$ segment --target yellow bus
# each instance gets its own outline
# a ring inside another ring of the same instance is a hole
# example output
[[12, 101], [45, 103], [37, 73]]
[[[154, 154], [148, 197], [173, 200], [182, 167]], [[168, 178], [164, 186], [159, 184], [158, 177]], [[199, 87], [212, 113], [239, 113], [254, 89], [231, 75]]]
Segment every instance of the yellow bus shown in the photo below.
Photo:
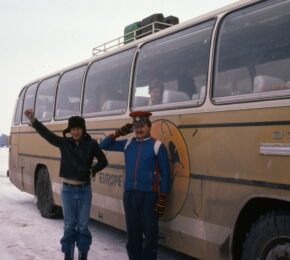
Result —
[[[160, 221], [160, 243], [198, 259], [208, 260], [231, 259], [253, 260], [260, 259], [290, 259], [290, 32], [290, 0], [244, 0], [126, 44], [118, 44], [109, 50], [105, 46], [89, 59], [28, 83], [19, 94], [11, 129], [9, 173], [11, 182], [21, 190], [36, 195], [41, 214], [46, 217], [53, 216], [61, 205], [60, 196], [61, 182], [58, 176], [60, 155], [57, 149], [38, 136], [23, 115], [25, 109], [34, 108], [36, 117], [55, 133], [61, 135], [66, 126], [68, 117], [81, 114], [86, 120], [89, 134], [99, 141], [117, 128], [130, 121], [129, 114], [132, 110], [153, 111], [152, 135], [163, 142], [168, 149], [171, 167], [171, 190], [166, 214]], [[107, 152], [109, 166], [97, 175], [93, 183], [93, 201], [91, 218], [121, 229], [125, 229], [122, 201], [124, 162], [122, 153]], [[162, 83], [162, 103], [154, 105], [150, 104], [149, 88], [154, 80]]]

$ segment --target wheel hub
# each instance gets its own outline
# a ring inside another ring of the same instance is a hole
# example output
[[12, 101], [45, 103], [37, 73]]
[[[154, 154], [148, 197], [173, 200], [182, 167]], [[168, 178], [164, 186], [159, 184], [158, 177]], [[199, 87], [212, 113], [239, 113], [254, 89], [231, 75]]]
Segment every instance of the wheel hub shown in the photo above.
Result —
[[278, 237], [274, 239], [267, 243], [262, 252], [261, 259], [262, 260], [289, 260], [290, 258], [290, 237]]

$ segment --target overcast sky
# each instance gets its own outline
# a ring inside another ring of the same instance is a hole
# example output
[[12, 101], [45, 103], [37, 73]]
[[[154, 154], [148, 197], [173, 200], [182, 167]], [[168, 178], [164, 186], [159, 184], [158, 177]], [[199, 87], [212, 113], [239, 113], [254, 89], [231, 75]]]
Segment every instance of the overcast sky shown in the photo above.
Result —
[[154, 13], [162, 13], [166, 16], [171, 15], [178, 16], [181, 22], [234, 2], [237, 0], [148, 0], [144, 1], [130, 0], [115, 1], [111, 0], [102, 1], [98, 0], [0, 0], [0, 70], [1, 74], [0, 81], [0, 133], [9, 134], [15, 102], [21, 88], [28, 82], [34, 79], [90, 57], [92, 52], [92, 48], [107, 41], [122, 35], [125, 26], [141, 19]]

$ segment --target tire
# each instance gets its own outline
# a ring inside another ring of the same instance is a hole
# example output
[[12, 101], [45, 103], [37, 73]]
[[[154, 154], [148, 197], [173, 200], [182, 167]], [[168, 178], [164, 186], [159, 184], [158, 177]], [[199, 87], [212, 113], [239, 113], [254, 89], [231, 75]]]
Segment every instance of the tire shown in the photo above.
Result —
[[251, 228], [243, 245], [243, 250], [241, 260], [283, 260], [290, 259], [290, 212], [285, 210], [275, 211], [269, 212], [261, 216], [255, 224]]
[[48, 171], [46, 167], [42, 167], [38, 170], [37, 175], [35, 191], [35, 192], [37, 200], [37, 206], [39, 210], [42, 217], [47, 218], [57, 218], [62, 217], [62, 212], [61, 207], [55, 205], [53, 201], [53, 196], [52, 191], [51, 184]]

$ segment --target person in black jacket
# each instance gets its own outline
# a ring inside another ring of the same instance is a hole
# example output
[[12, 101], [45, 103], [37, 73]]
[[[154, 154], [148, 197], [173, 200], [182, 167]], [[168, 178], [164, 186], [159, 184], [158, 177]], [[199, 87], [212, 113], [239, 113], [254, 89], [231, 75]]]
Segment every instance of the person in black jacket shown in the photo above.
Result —
[[[74, 116], [68, 119], [68, 128], [63, 131], [63, 137], [54, 134], [35, 118], [32, 110], [28, 109], [24, 113], [30, 121], [37, 132], [51, 144], [59, 148], [61, 155], [59, 176], [61, 177], [63, 182], [61, 194], [62, 204], [64, 216], [64, 234], [60, 242], [65, 256], [65, 260], [72, 260], [74, 256], [75, 243], [79, 250], [79, 260], [86, 260], [90, 246], [92, 241], [92, 237], [88, 228], [92, 196], [92, 192], [90, 182], [91, 176], [95, 176], [97, 172], [106, 167], [108, 163], [106, 158], [99, 146], [96, 140], [92, 139], [86, 132], [85, 120], [79, 116]], [[98, 162], [93, 166], [93, 158], [97, 158]], [[71, 137], [66, 137], [67, 132], [71, 134]]]

